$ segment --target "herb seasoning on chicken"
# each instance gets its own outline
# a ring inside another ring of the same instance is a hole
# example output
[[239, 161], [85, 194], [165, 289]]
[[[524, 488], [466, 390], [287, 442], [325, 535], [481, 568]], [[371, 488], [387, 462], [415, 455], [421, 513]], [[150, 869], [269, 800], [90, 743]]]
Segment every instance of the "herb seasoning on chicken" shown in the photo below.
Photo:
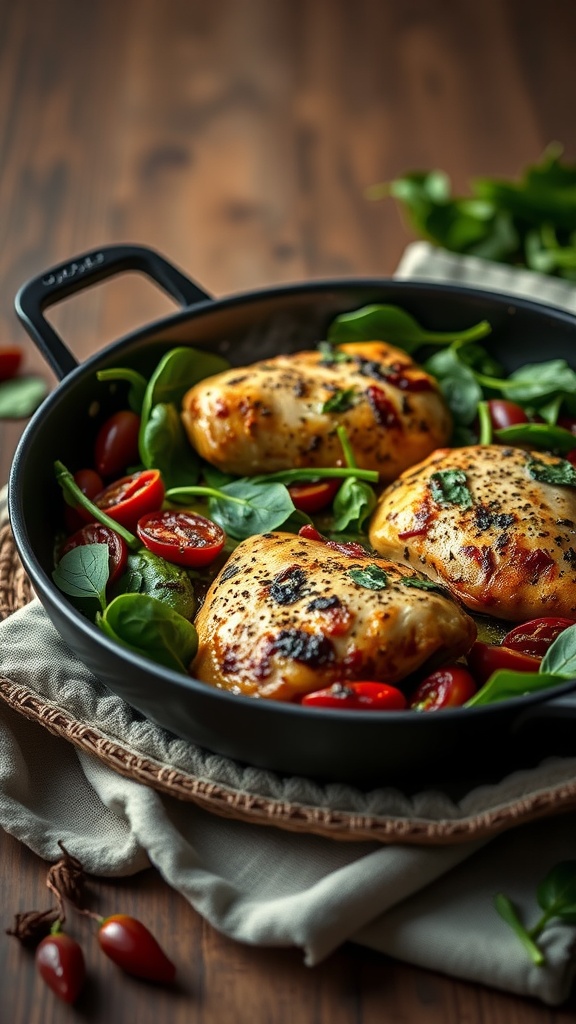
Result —
[[237, 367], [201, 381], [184, 395], [182, 417], [191, 444], [207, 461], [225, 471], [247, 476], [297, 467], [335, 466], [342, 458], [342, 448], [336, 432], [338, 425], [345, 426], [359, 468], [377, 470], [383, 483], [395, 479], [398, 474], [449, 441], [452, 419], [436, 382], [404, 352], [382, 341], [342, 344], [332, 356], [321, 351], [304, 351], [257, 362], [239, 372]]
[[544, 453], [536, 453], [495, 445], [440, 450], [405, 473], [382, 494], [370, 524], [370, 542], [379, 553], [424, 571], [430, 578], [442, 581], [470, 610], [513, 621], [525, 621], [541, 615], [576, 617], [576, 471], [569, 462]]
[[474, 622], [447, 593], [433, 586], [422, 574], [359, 550], [357, 545], [338, 545], [280, 532], [251, 536], [237, 547], [224, 570], [212, 584], [195, 622], [200, 646], [191, 670], [197, 678], [235, 693], [286, 701], [337, 682], [371, 679], [396, 683], [422, 667], [435, 666], [466, 653], [477, 635]]

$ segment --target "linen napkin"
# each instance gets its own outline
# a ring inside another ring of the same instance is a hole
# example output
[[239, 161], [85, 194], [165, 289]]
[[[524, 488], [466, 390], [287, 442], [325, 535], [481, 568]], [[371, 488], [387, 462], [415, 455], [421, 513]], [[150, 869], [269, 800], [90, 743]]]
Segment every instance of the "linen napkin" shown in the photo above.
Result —
[[[59, 858], [58, 839], [96, 876], [132, 875], [152, 865], [217, 929], [241, 942], [267, 946], [299, 946], [311, 967], [348, 939], [424, 967], [559, 1005], [568, 997], [576, 968], [576, 927], [550, 923], [541, 939], [547, 965], [536, 967], [493, 908], [493, 894], [504, 890], [514, 901], [528, 926], [540, 916], [535, 897], [536, 885], [556, 862], [576, 858], [575, 815], [565, 815], [511, 829], [497, 838], [441, 846], [381, 845], [371, 842], [341, 842], [220, 817], [119, 775], [96, 757], [60, 739], [6, 705], [0, 704], [0, 825], [48, 861]], [[122, 741], [131, 750], [246, 793], [262, 793], [309, 804], [438, 821], [497, 803], [509, 794], [576, 778], [576, 758], [556, 758], [530, 772], [518, 773], [494, 787], [480, 787], [456, 802], [447, 794], [427, 790], [411, 796], [394, 790], [365, 793], [343, 786], [320, 786], [307, 780], [285, 779], [211, 755], [146, 721], [95, 679], [68, 650], [36, 600], [0, 624], [0, 676], [37, 691], [42, 700], [84, 722], [95, 722], [102, 734]], [[576, 289], [546, 278], [480, 263], [479, 267], [419, 244], [409, 248], [398, 270], [399, 276], [464, 280], [496, 289], [502, 271], [502, 291], [528, 290], [530, 295], [576, 309]]]

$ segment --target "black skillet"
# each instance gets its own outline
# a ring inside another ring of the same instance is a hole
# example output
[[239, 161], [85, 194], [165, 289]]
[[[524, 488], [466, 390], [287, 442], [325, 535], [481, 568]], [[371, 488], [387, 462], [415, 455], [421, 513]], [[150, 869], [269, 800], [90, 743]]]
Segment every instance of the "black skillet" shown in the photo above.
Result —
[[[550, 691], [475, 709], [456, 709], [433, 713], [398, 712], [384, 713], [320, 710], [232, 695], [168, 670], [113, 643], [70, 604], [51, 580], [54, 533], [60, 524], [62, 500], [53, 476], [53, 461], [59, 459], [73, 470], [91, 463], [91, 445], [99, 422], [125, 402], [123, 388], [96, 381], [97, 369], [128, 364], [149, 375], [162, 352], [178, 343], [219, 351], [236, 366], [276, 352], [315, 346], [334, 316], [375, 301], [400, 305], [431, 330], [460, 329], [487, 317], [494, 330], [488, 345], [509, 371], [524, 363], [556, 357], [574, 358], [576, 317], [538, 303], [460, 286], [384, 279], [333, 280], [270, 288], [214, 300], [156, 252], [140, 246], [113, 246], [83, 255], [24, 284], [16, 299], [17, 315], [61, 381], [31, 420], [18, 446], [9, 481], [9, 512], [18, 551], [45, 610], [70, 648], [112, 691], [159, 725], [212, 751], [277, 772], [370, 787], [408, 782], [422, 785], [441, 779], [484, 778], [557, 749], [562, 734], [563, 753], [576, 752], [572, 722], [576, 714], [576, 680], [567, 681]], [[180, 311], [121, 338], [80, 365], [43, 316], [44, 310], [58, 301], [124, 271], [142, 271], [179, 303]]]

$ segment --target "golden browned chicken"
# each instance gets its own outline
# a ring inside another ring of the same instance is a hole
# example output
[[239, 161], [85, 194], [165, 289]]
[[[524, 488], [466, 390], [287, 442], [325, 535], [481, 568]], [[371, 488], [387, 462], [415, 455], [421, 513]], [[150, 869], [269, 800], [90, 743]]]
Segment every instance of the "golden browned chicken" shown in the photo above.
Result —
[[429, 577], [442, 581], [471, 610], [514, 621], [524, 621], [549, 614], [576, 618], [576, 489], [560, 482], [570, 477], [570, 464], [550, 455], [493, 445], [440, 450], [405, 473], [382, 494], [370, 524], [370, 542], [379, 553], [424, 571]]
[[430, 590], [430, 583], [422, 574], [366, 553], [359, 545], [343, 545], [277, 532], [251, 537], [240, 544], [212, 585], [195, 622], [200, 644], [191, 672], [201, 680], [236, 693], [285, 701], [339, 681], [367, 679], [396, 683], [423, 666], [429, 667], [457, 657], [469, 650], [476, 636], [476, 624], [445, 591]]
[[383, 482], [394, 480], [400, 472], [450, 440], [451, 416], [435, 381], [413, 362], [406, 353], [386, 343], [376, 341], [342, 344], [326, 356], [321, 351], [304, 351], [264, 360], [240, 369], [231, 369], [195, 384], [184, 396], [182, 418], [191, 443], [204, 459], [227, 472], [247, 476], [296, 467], [335, 466], [342, 457], [342, 448], [336, 433], [337, 425], [345, 426], [359, 467], [378, 471]]

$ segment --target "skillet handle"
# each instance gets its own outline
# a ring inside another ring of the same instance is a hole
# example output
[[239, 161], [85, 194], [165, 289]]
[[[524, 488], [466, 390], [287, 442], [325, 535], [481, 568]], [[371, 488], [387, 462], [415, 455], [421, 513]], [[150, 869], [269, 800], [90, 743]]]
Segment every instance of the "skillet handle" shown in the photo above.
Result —
[[125, 271], [139, 271], [147, 276], [184, 307], [211, 300], [210, 296], [156, 251], [141, 245], [113, 245], [82, 254], [65, 263], [50, 269], [23, 285], [15, 299], [16, 313], [28, 333], [58, 378], [62, 379], [80, 364], [42, 314], [47, 308], [76, 293]]

